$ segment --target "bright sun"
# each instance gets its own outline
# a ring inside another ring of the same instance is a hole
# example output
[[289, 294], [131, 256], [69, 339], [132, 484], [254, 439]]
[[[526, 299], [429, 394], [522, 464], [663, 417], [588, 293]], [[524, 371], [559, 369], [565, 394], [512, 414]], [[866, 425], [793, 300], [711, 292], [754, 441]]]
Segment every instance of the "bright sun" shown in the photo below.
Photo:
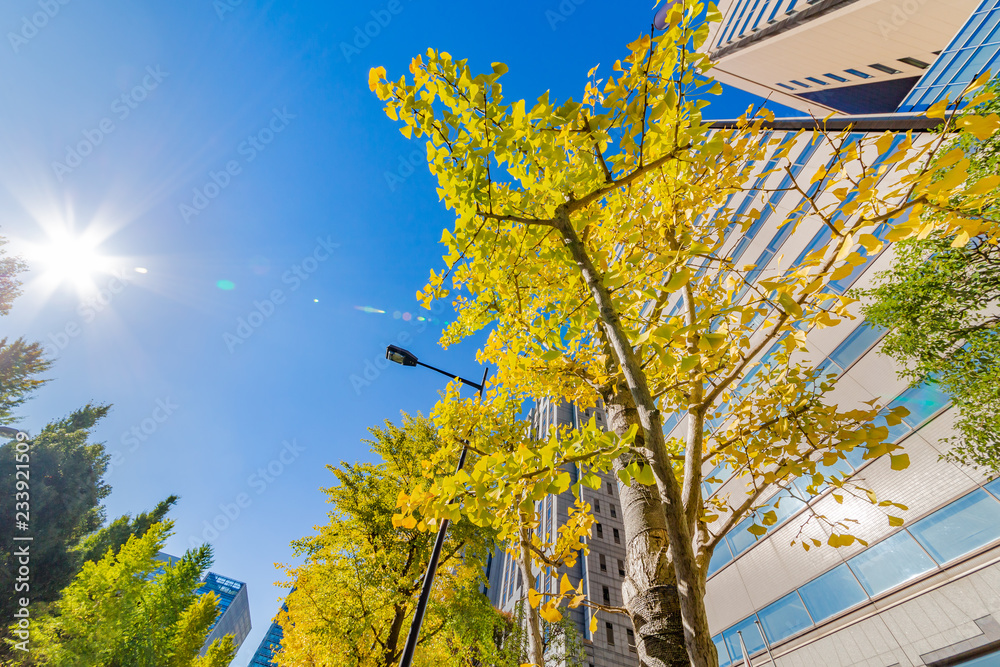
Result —
[[96, 244], [83, 237], [74, 237], [67, 234], [50, 239], [45, 243], [34, 245], [27, 254], [29, 263], [34, 264], [42, 279], [56, 286], [67, 283], [82, 293], [96, 289], [95, 281], [99, 276], [110, 272], [110, 261], [101, 255]]

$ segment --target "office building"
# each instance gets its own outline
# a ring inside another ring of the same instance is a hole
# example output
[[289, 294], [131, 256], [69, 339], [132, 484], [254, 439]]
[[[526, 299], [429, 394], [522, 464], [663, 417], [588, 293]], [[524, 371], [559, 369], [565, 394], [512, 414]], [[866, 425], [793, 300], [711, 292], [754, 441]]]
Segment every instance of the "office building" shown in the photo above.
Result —
[[[583, 488], [584, 499], [591, 504], [597, 522], [589, 543], [590, 553], [573, 567], [556, 571], [546, 568], [536, 573], [538, 590], [556, 593], [563, 573], [576, 586], [582, 581], [589, 598], [607, 605], [622, 606], [621, 587], [625, 574], [625, 541], [618, 487], [613, 474], [602, 474], [602, 485], [600, 489]], [[588, 658], [587, 664], [597, 667], [633, 667], [638, 663], [631, 623], [624, 616], [601, 614], [597, 631], [590, 634], [591, 611], [585, 607], [572, 610], [564, 610], [576, 627], [584, 643]], [[537, 437], [547, 437], [551, 429], [561, 426], [576, 428], [594, 418], [599, 426], [606, 426], [606, 418], [602, 409], [578, 410], [575, 405], [542, 399], [532, 408], [528, 416], [533, 431]], [[500, 549], [493, 557], [489, 571], [489, 598], [500, 611], [514, 612], [516, 604], [527, 595], [518, 566], [508, 553]], [[551, 535], [567, 520], [570, 508], [577, 501], [571, 489], [561, 494], [548, 496], [536, 507], [542, 520], [538, 530], [540, 535]], [[567, 466], [575, 485], [578, 472], [575, 466]]]
[[[945, 90], [944, 82], [967, 82], [981, 70], [990, 68], [996, 53], [994, 0], [965, 0], [724, 0], [718, 3], [724, 19], [714, 27], [705, 48], [718, 64], [716, 75], [719, 80], [821, 118], [832, 112], [847, 114], [892, 113], [902, 104], [906, 110], [926, 108], [925, 101], [956, 89]], [[911, 97], [919, 88], [924, 94]]]
[[221, 639], [230, 634], [237, 651], [251, 630], [250, 612], [246, 584], [211, 572], [205, 576], [203, 585], [199, 589], [199, 594], [214, 592], [218, 597], [219, 616], [210, 628], [202, 653], [217, 639]]
[[[747, 664], [739, 644], [741, 636], [754, 666], [775, 664], [781, 667], [961, 665], [977, 667], [1000, 664], [1000, 482], [983, 472], [943, 460], [954, 414], [947, 398], [932, 385], [908, 386], [890, 360], [879, 353], [884, 332], [859, 318], [807, 334], [812, 362], [839, 377], [830, 399], [846, 406], [873, 399], [909, 408], [910, 415], [891, 429], [889, 438], [904, 445], [911, 464], [904, 472], [891, 471], [889, 460], [852, 458], [842, 469], [878, 495], [905, 504], [904, 526], [891, 526], [883, 511], [846, 494], [840, 503], [828, 489], [805, 504], [783, 490], [762, 503], [778, 501], [777, 522], [759, 537], [747, 531], [748, 521], [733, 528], [718, 546], [709, 568], [706, 605], [721, 667]], [[714, 26], [704, 47], [718, 64], [715, 74], [722, 81], [815, 116], [877, 114], [902, 127], [908, 114], [920, 113], [945, 96], [953, 98], [981, 72], [1000, 69], [1000, 0], [721, 0], [722, 22]], [[819, 221], [777, 227], [803, 198], [787, 190], [787, 174], [779, 172], [762, 179], [752, 175], [749, 189], [728, 204], [741, 214], [766, 198], [765, 215], [742, 237], [729, 240], [728, 258], [762, 269], [787, 265], [829, 242], [828, 232]], [[604, 495], [585, 490], [603, 529], [591, 539], [592, 554], [569, 574], [573, 582], [584, 579], [590, 599], [621, 603], [619, 564], [625, 553], [607, 529], [624, 530], [611, 512], [618, 488], [612, 478]], [[634, 665], [625, 618], [588, 635], [586, 612], [575, 610], [573, 618], [582, 629], [592, 665]], [[852, 532], [867, 543], [805, 550], [796, 540], [811, 536], [825, 543], [830, 530], [808, 519], [814, 512], [835, 521], [854, 517], [861, 522]], [[524, 594], [514, 566], [504, 554], [490, 571], [491, 597], [499, 608], [508, 609]], [[789, 154], [790, 170], [805, 183], [830, 160], [830, 152], [802, 137]], [[830, 287], [839, 293], [872, 284], [874, 275], [892, 265], [891, 245]], [[703, 494], [738, 498], [745, 494], [745, 480], [708, 462]], [[577, 424], [574, 408], [541, 400], [531, 414], [533, 426], [543, 434], [552, 423]], [[542, 531], [564, 519], [573, 496], [565, 494], [541, 502]], [[680, 415], [665, 417], [668, 434], [684, 427]], [[553, 586], [556, 573], [542, 573], [540, 587]], [[876, 233], [883, 236], [891, 227], [883, 224]]]
[[[281, 627], [276, 620], [271, 624], [253, 656], [248, 664], [248, 667], [276, 667], [276, 663], [273, 660], [275, 654], [281, 647], [281, 643], [283, 639], [283, 632]], [[282, 610], [287, 611], [287, 606], [283, 605]]]
[[[247, 588], [246, 584], [209, 571], [204, 577], [197, 591], [200, 596], [213, 591], [218, 598], [217, 607], [219, 613], [209, 630], [200, 654], [204, 655], [210, 645], [216, 640], [230, 634], [237, 652], [251, 630], [251, 622]], [[161, 553], [156, 557], [171, 564], [179, 560], [176, 556]]]
[[[908, 507], [903, 527], [893, 527], [875, 507], [847, 495], [841, 506], [828, 490], [806, 505], [781, 491], [777, 523], [759, 538], [746, 531], [747, 521], [730, 530], [710, 564], [706, 603], [722, 667], [743, 663], [740, 634], [755, 665], [864, 665], [1000, 665], [1000, 631], [1000, 481], [991, 481], [983, 472], [942, 460], [953, 417], [948, 398], [931, 385], [912, 387], [898, 379], [894, 365], [878, 353], [884, 331], [860, 320], [809, 333], [807, 338], [815, 363], [840, 376], [831, 399], [847, 405], [871, 399], [908, 407], [910, 415], [890, 430], [890, 438], [903, 444], [912, 464], [903, 472], [892, 472], [888, 460], [863, 461], [856, 455], [845, 468], [867, 487]], [[997, 68], [1000, 49], [1000, 1], [914, 0], [907, 2], [832, 0], [736, 0], [720, 4], [724, 17], [706, 42], [731, 83], [756, 93], [783, 91], [772, 99], [817, 114], [816, 102], [845, 113], [921, 112], [948, 94], [953, 99], [983, 71]], [[801, 199], [774, 191], [770, 203], [778, 209], [730, 247], [730, 256], [763, 269], [825, 245], [828, 236], [818, 223], [791, 234], [776, 226]], [[806, 551], [790, 544], [803, 528], [825, 543], [828, 531], [806, 521], [811, 512], [837, 519], [860, 518], [856, 534], [868, 543]], [[891, 247], [831, 286], [838, 292], [871, 284], [873, 276], [892, 264]], [[722, 468], [704, 471], [721, 481], [704, 484], [704, 494], [743, 495], [745, 482]], [[830, 157], [801, 141], [792, 154], [799, 172], [809, 176]], [[756, 188], [780, 187], [781, 173]], [[746, 194], [745, 202], [761, 198], [760, 189]], [[679, 427], [677, 418], [668, 421], [668, 428]]]
[[276, 667], [276, 663], [273, 662], [274, 654], [280, 649], [283, 636], [282, 627], [276, 622], [272, 622], [268, 630], [250, 661], [248, 667]]

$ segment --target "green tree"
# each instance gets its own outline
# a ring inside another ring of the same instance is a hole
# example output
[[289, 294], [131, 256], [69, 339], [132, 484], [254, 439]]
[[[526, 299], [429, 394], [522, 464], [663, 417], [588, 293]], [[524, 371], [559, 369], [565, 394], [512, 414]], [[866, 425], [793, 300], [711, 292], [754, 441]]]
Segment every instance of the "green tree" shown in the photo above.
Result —
[[0, 425], [9, 424], [15, 421], [13, 411], [30, 397], [29, 394], [47, 381], [37, 377], [50, 368], [51, 362], [43, 358], [41, 345], [37, 343], [30, 343], [21, 338], [8, 342], [8, 338], [1, 338], [0, 343]]
[[[902, 375], [915, 384], [928, 381], [935, 382], [950, 395], [957, 410], [956, 435], [950, 438], [949, 456], [965, 463], [1000, 472], [1000, 320], [995, 311], [1000, 297], [1000, 250], [996, 243], [960, 235], [935, 232], [923, 239], [910, 239], [899, 244], [893, 268], [878, 276], [875, 288], [858, 292], [858, 297], [869, 300], [863, 311], [868, 320], [888, 330], [881, 351], [901, 363]], [[968, 176], [976, 181], [1000, 173], [1000, 135], [992, 134], [981, 139], [968, 132], [953, 139], [947, 148], [961, 150], [969, 160]], [[1000, 100], [992, 99], [959, 115], [957, 122], [973, 116], [996, 117], [1000, 109]], [[976, 212], [985, 218], [997, 220], [1000, 208], [989, 204]], [[995, 95], [1000, 85], [995, 79], [988, 90]], [[933, 223], [936, 216], [931, 210], [923, 215]]]
[[83, 540], [77, 549], [82, 562], [99, 560], [110, 550], [115, 553], [132, 537], [142, 537], [155, 524], [163, 522], [172, 507], [176, 504], [179, 497], [172, 495], [158, 504], [152, 511], [140, 513], [134, 519], [129, 515], [122, 516], [88, 536]]
[[[366, 442], [381, 462], [327, 466], [339, 483], [325, 490], [331, 507], [328, 524], [317, 527], [317, 534], [292, 543], [296, 554], [306, 557], [302, 566], [284, 568], [293, 588], [286, 601], [287, 610], [278, 616], [285, 635], [276, 661], [281, 665], [388, 667], [400, 658], [435, 536], [418, 529], [416, 523], [403, 528], [392, 521], [398, 495], [418, 480], [425, 471], [427, 458], [440, 447], [434, 429], [426, 419], [405, 417], [401, 427], [387, 422], [384, 428], [370, 428], [373, 439]], [[416, 665], [518, 665], [517, 656], [504, 655], [495, 638], [503, 634], [503, 620], [481, 592], [485, 559], [493, 545], [491, 532], [461, 520], [451, 526], [443, 549], [432, 596], [422, 628]]]
[[9, 242], [0, 236], [0, 315], [7, 315], [13, 301], [20, 293], [20, 282], [16, 276], [27, 268], [23, 261], [16, 257], [8, 257], [2, 247]]
[[[89, 442], [90, 431], [108, 412], [109, 406], [88, 405], [63, 419], [51, 423], [29, 441], [29, 473], [30, 515], [28, 523], [31, 535], [32, 573], [30, 596], [32, 603], [55, 601], [79, 570], [81, 561], [77, 548], [85, 537], [100, 527], [103, 521], [101, 502], [110, 492], [110, 487], [102, 481], [108, 459], [102, 444]], [[11, 545], [17, 532], [15, 512], [18, 508], [13, 500], [24, 497], [17, 487], [17, 453], [15, 441], [0, 446], [0, 493], [5, 500], [0, 506], [0, 542]], [[9, 591], [13, 589], [13, 563], [11, 550], [0, 551], [0, 586]], [[5, 618], [12, 618], [14, 599], [7, 595], [0, 597], [0, 614]]]
[[[0, 340], [0, 425], [8, 424], [14, 421], [13, 410], [27, 400], [30, 393], [44, 383], [38, 376], [50, 368], [50, 362], [42, 358], [42, 347], [37, 343], [30, 343], [21, 338], [11, 341], [5, 337]], [[20, 293], [20, 282], [17, 276], [27, 268], [19, 258], [6, 256], [3, 247], [8, 242], [0, 236], [0, 316], [8, 314], [13, 301]]]
[[[505, 100], [500, 80], [508, 68], [495, 62], [490, 73], [474, 73], [467, 62], [433, 49], [411, 61], [409, 75], [390, 80], [382, 67], [371, 70], [369, 83], [405, 136], [423, 138], [439, 195], [456, 219], [442, 235], [445, 270], [434, 271], [418, 298], [428, 303], [452, 296], [458, 315], [441, 338], [445, 346], [488, 329], [479, 357], [499, 368], [483, 405], [449, 396], [434, 416], [445, 446], [433, 462], [451, 461], [466, 439], [474, 452], [466, 473], [422, 480], [401, 502], [402, 516], [465, 518], [485, 527], [520, 523], [507, 506], [535, 512], [530, 503], [570, 487], [567, 462], [617, 473], [625, 516], [628, 574], [623, 590], [642, 665], [717, 665], [704, 604], [708, 563], [724, 534], [749, 515], [757, 535], [777, 520], [769, 498], [798, 476], [806, 479], [810, 497], [829, 484], [856, 493], [887, 513], [893, 504], [834, 471], [857, 448], [869, 459], [888, 454], [895, 470], [909, 463], [876, 420], [880, 405], [840, 406], [826, 396], [834, 386], [813, 369], [805, 332], [850, 319], [850, 300], [833, 287], [885, 245], [877, 226], [893, 222], [887, 240], [896, 241], [937, 229], [955, 235], [997, 234], [996, 225], [977, 214], [998, 184], [995, 177], [971, 178], [961, 151], [950, 151], [935, 163], [943, 141], [902, 136], [895, 152], [892, 134], [859, 138], [847, 132], [784, 136], [764, 129], [770, 114], [749, 111], [731, 130], [713, 131], [701, 113], [720, 86], [711, 79], [712, 62], [700, 50], [718, 13], [711, 3], [684, 0], [671, 4], [664, 32], [636, 40], [601, 80], [592, 69], [581, 100], [554, 101], [547, 92], [532, 103]], [[744, 212], [728, 207], [729, 198], [752, 190], [756, 178], [787, 173], [800, 203], [773, 220], [787, 230], [825, 230], [826, 240], [798, 261], [755, 267], [728, 259], [729, 251], [766, 211], [766, 200]], [[604, 402], [615, 439], [609, 443], [594, 423], [572, 437], [510, 447], [511, 419], [500, 414], [530, 397], [556, 397], [586, 406]], [[747, 494], [704, 499], [705, 473], [719, 465], [746, 481]], [[790, 150], [810, 141], [829, 159], [830, 168], [796, 179]], [[1000, 124], [996, 117], [971, 116], [962, 125], [976, 135], [990, 135]], [[829, 546], [853, 544], [850, 525], [832, 520]], [[680, 438], [664, 434], [664, 416], [684, 416]], [[543, 602], [550, 616], [555, 605], [579, 595], [571, 590]], [[940, 213], [933, 222], [920, 220], [926, 209]], [[886, 417], [892, 425], [904, 414], [898, 409]], [[928, 113], [944, 118], [944, 103]]]
[[231, 662], [235, 649], [230, 636], [215, 641], [203, 657], [198, 656], [210, 627], [217, 615], [217, 597], [212, 593], [199, 595], [200, 578], [212, 562], [211, 548], [206, 545], [188, 552], [177, 562], [169, 564], [156, 558], [173, 527], [170, 520], [152, 525], [141, 537], [132, 536], [116, 554], [109, 550], [100, 561], [86, 563], [50, 611], [35, 620], [28, 652], [15, 649], [14, 655], [22, 664], [61, 667], [225, 667]]

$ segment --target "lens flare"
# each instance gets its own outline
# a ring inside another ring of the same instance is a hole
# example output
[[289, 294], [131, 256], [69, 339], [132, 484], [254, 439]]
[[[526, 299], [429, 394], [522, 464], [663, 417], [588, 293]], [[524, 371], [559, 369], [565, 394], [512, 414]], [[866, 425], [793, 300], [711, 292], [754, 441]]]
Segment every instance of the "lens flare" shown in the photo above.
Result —
[[354, 306], [355, 309], [365, 313], [376, 314], [384, 314], [386, 311], [369, 306]]

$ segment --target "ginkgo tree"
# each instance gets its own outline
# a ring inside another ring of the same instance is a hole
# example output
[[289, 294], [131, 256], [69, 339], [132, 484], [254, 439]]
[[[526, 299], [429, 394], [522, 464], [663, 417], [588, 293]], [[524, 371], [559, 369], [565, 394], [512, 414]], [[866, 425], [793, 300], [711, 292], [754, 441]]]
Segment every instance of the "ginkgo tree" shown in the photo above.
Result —
[[[698, 51], [720, 13], [711, 4], [686, 0], [670, 7], [665, 31], [636, 40], [603, 80], [592, 70], [580, 101], [553, 102], [546, 92], [532, 105], [504, 100], [500, 80], [508, 68], [495, 62], [490, 73], [473, 74], [467, 62], [432, 49], [412, 61], [408, 77], [391, 81], [382, 67], [372, 70], [369, 83], [406, 136], [424, 139], [439, 195], [457, 220], [443, 235], [445, 271], [432, 271], [422, 301], [451, 298], [458, 315], [442, 336], [444, 346], [485, 329], [490, 332], [479, 356], [498, 368], [487, 403], [553, 396], [585, 406], [603, 402], [616, 440], [608, 444], [594, 423], [556, 443], [509, 449], [487, 428], [481, 438], [451, 437], [450, 457], [469, 439], [473, 472], [428, 481], [400, 500], [401, 515], [467, 516], [480, 523], [524, 522], [506, 506], [530, 511], [520, 480], [532, 479], [531, 499], [570, 487], [565, 464], [618, 473], [629, 563], [622, 598], [633, 623], [642, 665], [717, 665], [704, 603], [708, 563], [724, 534], [747, 516], [756, 517], [751, 531], [763, 532], [777, 518], [767, 502], [794, 478], [805, 478], [812, 496], [833, 485], [837, 494], [853, 493], [880, 507], [892, 524], [894, 504], [853, 482], [838, 462], [860, 453], [867, 459], [888, 455], [895, 470], [908, 465], [906, 454], [886, 439], [906, 411], [873, 404], [841, 406], [829, 399], [834, 379], [817, 372], [806, 345], [806, 332], [850, 319], [852, 300], [833, 288], [890, 242], [943, 230], [961, 244], [979, 234], [996, 243], [996, 223], [981, 214], [994, 199], [1000, 176], [969, 177], [969, 161], [959, 149], [939, 154], [946, 133], [956, 128], [986, 138], [1000, 126], [998, 116], [962, 115], [960, 129], [949, 124], [946, 101], [928, 111], [945, 122], [944, 134], [928, 137], [826, 133], [820, 120], [815, 131], [788, 135], [767, 130], [768, 112], [749, 110], [732, 129], [712, 130], [702, 113], [717, 90], [708, 56]], [[819, 243], [795, 262], [780, 258], [760, 266], [742, 264], [730, 254], [735, 243], [759, 224], [776, 222], [779, 230], [825, 232]], [[746, 481], [746, 493], [704, 498], [702, 482], [715, 466], [730, 470]], [[828, 160], [815, 174], [800, 174], [792, 152], [807, 143]], [[850, 522], [828, 521], [830, 546], [853, 543]], [[788, 209], [768, 205], [775, 191], [787, 191], [799, 203]], [[664, 433], [664, 415], [684, 416], [677, 438]], [[733, 204], [751, 190], [756, 204], [747, 211]], [[445, 429], [455, 413], [441, 406], [437, 425]], [[985, 76], [970, 86], [970, 95], [983, 86]]]

